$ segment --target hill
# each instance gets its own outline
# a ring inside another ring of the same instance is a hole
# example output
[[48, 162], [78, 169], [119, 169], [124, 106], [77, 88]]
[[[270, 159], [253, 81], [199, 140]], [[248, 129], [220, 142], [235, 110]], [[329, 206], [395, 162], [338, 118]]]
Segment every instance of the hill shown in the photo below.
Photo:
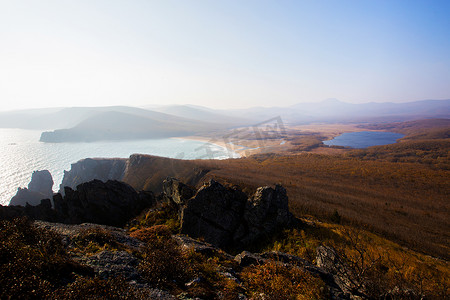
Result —
[[243, 126], [253, 124], [256, 120], [250, 120], [246, 117], [236, 117], [231, 115], [223, 114], [219, 111], [203, 107], [188, 105], [170, 105], [166, 106], [162, 106], [153, 108], [152, 110], [176, 116], [204, 122], [214, 123], [225, 124], [229, 126]]
[[[103, 140], [151, 139], [173, 137], [191, 135], [203, 131], [214, 129], [214, 125], [195, 121], [161, 113], [143, 110], [126, 109], [121, 111], [110, 111], [97, 113], [82, 121], [74, 127], [67, 129], [61, 129], [50, 132], [43, 132], [40, 141], [45, 142], [89, 142]], [[131, 111], [129, 113], [122, 111]]]
[[449, 238], [447, 230], [448, 226], [448, 171], [431, 169], [428, 165], [375, 161], [368, 161], [347, 157], [311, 154], [285, 156], [271, 155], [253, 156], [245, 158], [220, 161], [214, 160], [205, 160], [187, 161], [142, 155], [131, 156], [128, 168], [123, 180], [135, 188], [156, 191], [161, 190], [159, 183], [168, 176], [176, 177], [189, 184], [198, 185], [211, 178], [232, 184], [236, 184], [251, 192], [255, 187], [279, 183], [287, 188], [291, 210], [296, 216], [310, 214], [328, 219], [336, 210], [345, 221], [363, 226], [414, 249], [437, 256], [448, 258], [447, 243]]

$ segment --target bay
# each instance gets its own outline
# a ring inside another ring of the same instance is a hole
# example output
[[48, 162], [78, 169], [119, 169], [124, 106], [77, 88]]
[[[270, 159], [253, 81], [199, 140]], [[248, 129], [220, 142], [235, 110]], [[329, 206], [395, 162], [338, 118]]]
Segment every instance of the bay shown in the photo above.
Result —
[[181, 139], [163, 139], [95, 142], [89, 143], [45, 143], [39, 142], [41, 131], [17, 129], [0, 128], [0, 205], [8, 205], [10, 200], [16, 193], [18, 187], [26, 187], [31, 179], [32, 171], [48, 169], [53, 176], [54, 184], [53, 188], [56, 192], [62, 180], [64, 170], [69, 170], [71, 164], [81, 159], [98, 157], [109, 158], [127, 158], [134, 153], [154, 155], [182, 159], [222, 159], [240, 157], [236, 153], [230, 152], [225, 148], [217, 145], [200, 141]]

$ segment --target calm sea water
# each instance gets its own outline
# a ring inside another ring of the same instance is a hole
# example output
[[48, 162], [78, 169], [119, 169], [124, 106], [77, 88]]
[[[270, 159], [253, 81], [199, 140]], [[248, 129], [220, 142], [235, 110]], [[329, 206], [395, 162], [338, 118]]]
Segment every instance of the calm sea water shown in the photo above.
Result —
[[383, 145], [395, 143], [397, 139], [401, 138], [405, 135], [402, 134], [390, 132], [388, 132], [360, 131], [362, 132], [356, 132], [344, 133], [338, 136], [331, 140], [325, 141], [323, 143], [330, 146], [333, 145], [339, 146], [343, 146], [355, 148], [364, 148], [372, 146]]
[[229, 153], [225, 148], [212, 144], [192, 140], [174, 139], [142, 140], [110, 142], [76, 143], [60, 143], [52, 144], [39, 142], [41, 131], [37, 131], [17, 129], [6, 129], [0, 128], [0, 204], [7, 205], [16, 192], [18, 187], [27, 187], [33, 171], [47, 169], [52, 174], [54, 182], [53, 189], [57, 190], [62, 180], [64, 170], [69, 170], [71, 164], [88, 157], [126, 158], [135, 153], [156, 155], [160, 156], [185, 159], [210, 158], [221, 159], [240, 156], [235, 153]]

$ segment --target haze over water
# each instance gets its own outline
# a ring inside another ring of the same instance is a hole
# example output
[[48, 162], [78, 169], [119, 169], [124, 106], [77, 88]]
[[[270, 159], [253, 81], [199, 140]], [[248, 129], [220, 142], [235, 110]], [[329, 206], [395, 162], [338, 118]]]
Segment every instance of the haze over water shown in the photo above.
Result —
[[216, 145], [191, 140], [175, 139], [140, 140], [109, 142], [77, 143], [45, 143], [39, 142], [41, 131], [14, 129], [6, 129], [0, 128], [0, 205], [8, 205], [10, 200], [16, 193], [18, 187], [27, 187], [33, 171], [47, 169], [52, 174], [54, 183], [53, 190], [57, 191], [62, 180], [64, 171], [70, 169], [70, 165], [83, 158], [102, 157], [110, 158], [115, 157], [126, 158], [135, 153], [149, 154], [174, 158], [190, 159], [203, 158], [210, 158], [209, 154], [213, 153], [215, 159], [229, 158], [231, 156], [238, 157], [236, 153], [228, 153], [226, 149]]

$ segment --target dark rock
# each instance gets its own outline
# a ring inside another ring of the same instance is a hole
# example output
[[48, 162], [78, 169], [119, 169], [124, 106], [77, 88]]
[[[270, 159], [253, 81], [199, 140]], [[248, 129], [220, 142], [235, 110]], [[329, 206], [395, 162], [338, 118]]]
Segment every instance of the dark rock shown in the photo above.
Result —
[[80, 184], [97, 179], [102, 181], [113, 180], [122, 180], [127, 164], [127, 159], [113, 158], [85, 158], [71, 165], [70, 171], [64, 171], [64, 175], [59, 192], [64, 195], [64, 187], [69, 187], [74, 189]]
[[230, 255], [215, 247], [211, 244], [204, 242], [199, 241], [188, 236], [180, 234], [172, 236], [175, 240], [183, 249], [188, 250], [193, 250], [194, 252], [202, 254], [208, 256], [223, 256], [230, 260], [234, 257]]
[[333, 248], [325, 246], [319, 246], [316, 251], [316, 265], [321, 269], [330, 274], [327, 278], [322, 278], [328, 285], [333, 287], [341, 291], [341, 298], [352, 299], [359, 299], [356, 294], [361, 294], [360, 292], [352, 288], [353, 284], [348, 276], [351, 276], [351, 272], [343, 262], [341, 258], [337, 252]]
[[244, 236], [236, 236], [235, 238], [240, 239], [243, 244], [249, 244], [258, 239], [264, 237], [268, 234], [272, 233], [278, 229], [288, 225], [292, 222], [293, 217], [288, 208], [288, 198], [285, 190], [281, 185], [276, 185], [275, 189], [268, 187], [259, 187], [253, 197], [247, 202], [246, 209], [244, 216], [248, 230]]
[[80, 233], [80, 232], [93, 229], [99, 229], [107, 231], [114, 240], [119, 243], [129, 248], [136, 249], [143, 247], [145, 243], [139, 240], [129, 236], [125, 230], [120, 228], [104, 225], [95, 224], [89, 223], [76, 224], [76, 225], [71, 224], [57, 223], [42, 221], [34, 221], [35, 225], [39, 227], [54, 231], [71, 243], [74, 238], [76, 239]]
[[53, 194], [52, 188], [54, 183], [51, 174], [48, 170], [43, 170], [41, 171], [35, 171], [33, 172], [31, 181], [28, 186], [28, 189], [31, 191], [38, 192], [48, 196], [52, 196]]
[[138, 193], [129, 185], [118, 181], [108, 181], [105, 183], [99, 180], [93, 180], [93, 181], [81, 184], [74, 190], [69, 187], [65, 187], [66, 195], [63, 197], [60, 193], [53, 195], [54, 209], [52, 209], [50, 199], [42, 200], [40, 204], [36, 206], [26, 205], [25, 207], [17, 206], [0, 207], [0, 219], [9, 219], [21, 216], [26, 216], [32, 219], [73, 224], [86, 223], [92, 223], [116, 226], [123, 226], [131, 219], [139, 214], [142, 210], [155, 204], [155, 198], [153, 193], [142, 191]]
[[64, 199], [61, 195], [55, 195], [54, 200], [55, 210], [64, 217], [64, 222], [73, 224], [86, 222], [116, 226], [124, 226], [126, 222], [140, 213], [145, 208], [154, 204], [154, 198], [152, 193], [142, 193], [138, 194], [132, 187], [122, 182], [116, 181], [108, 181], [105, 183], [99, 180], [95, 180], [79, 185], [75, 191], [68, 187], [65, 188], [65, 195]]
[[243, 251], [243, 252], [235, 256], [234, 260], [242, 267], [253, 265], [263, 264], [265, 260], [261, 257], [252, 253], [247, 251]]
[[180, 213], [180, 220], [183, 233], [195, 238], [202, 238], [206, 241], [218, 247], [235, 247], [240, 248], [272, 234], [277, 230], [290, 224], [293, 218], [288, 208], [288, 200], [285, 189], [277, 185], [275, 189], [268, 187], [259, 188], [254, 195], [250, 198], [236, 187], [225, 187], [216, 181], [212, 180], [205, 184], [195, 193], [192, 189], [175, 179], [169, 179], [164, 182], [164, 189], [166, 197], [179, 205]]
[[20, 205], [24, 206], [28, 204], [31, 205], [39, 205], [42, 199], [47, 199], [52, 198], [53, 192], [52, 188], [54, 183], [51, 175], [48, 170], [44, 170], [40, 171], [34, 171], [30, 183], [28, 184], [28, 188], [19, 188], [15, 196], [11, 200], [9, 205], [13, 206], [16, 205]]
[[43, 219], [49, 221], [56, 221], [58, 218], [58, 214], [52, 209], [50, 199], [42, 199], [39, 205], [33, 206], [27, 204], [25, 207], [17, 205], [18, 206], [0, 206], [0, 220], [10, 220], [14, 218], [21, 217], [27, 217], [34, 220]]
[[196, 238], [202, 237], [208, 242], [220, 247], [229, 245], [233, 243], [233, 235], [240, 225], [243, 217], [247, 197], [243, 192], [236, 189], [226, 188], [219, 183], [212, 180], [200, 188], [194, 197], [188, 200], [182, 210], [181, 219], [182, 232]]
[[170, 200], [174, 202], [179, 205], [182, 205], [195, 194], [195, 188], [189, 186], [181, 182], [177, 179], [173, 178], [168, 178], [163, 181], [163, 192], [166, 197]]

